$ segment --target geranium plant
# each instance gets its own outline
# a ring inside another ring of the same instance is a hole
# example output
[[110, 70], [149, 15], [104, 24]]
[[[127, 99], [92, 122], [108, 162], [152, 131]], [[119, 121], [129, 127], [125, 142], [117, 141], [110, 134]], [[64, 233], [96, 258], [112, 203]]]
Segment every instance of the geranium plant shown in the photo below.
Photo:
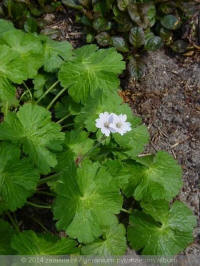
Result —
[[[0, 19], [0, 96], [3, 119], [0, 125], [0, 254], [58, 255], [63, 254], [108, 255], [125, 255], [128, 245], [142, 254], [155, 255], [174, 255], [184, 250], [193, 240], [192, 233], [197, 222], [190, 209], [180, 201], [173, 202], [173, 198], [179, 193], [182, 185], [181, 168], [171, 155], [163, 151], [151, 155], [140, 156], [150, 138], [147, 129], [142, 123], [141, 119], [133, 115], [132, 111], [128, 105], [124, 103], [118, 93], [120, 84], [118, 76], [126, 68], [122, 57], [114, 48], [98, 49], [96, 45], [88, 45], [75, 49], [66, 41], [61, 42], [53, 41], [44, 36], [23, 32], [14, 28], [10, 22]], [[45, 221], [34, 219], [34, 214], [38, 207], [52, 214], [52, 220]], [[26, 222], [20, 214], [27, 211], [31, 207], [34, 221], [40, 226], [40, 231]], [[64, 237], [59, 237], [59, 231], [65, 232]], [[41, 202], [40, 195], [49, 199]]]

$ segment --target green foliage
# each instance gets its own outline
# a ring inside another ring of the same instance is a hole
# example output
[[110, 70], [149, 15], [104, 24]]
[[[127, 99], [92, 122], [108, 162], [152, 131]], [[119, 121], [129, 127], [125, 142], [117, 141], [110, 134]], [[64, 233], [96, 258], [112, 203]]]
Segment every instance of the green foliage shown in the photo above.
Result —
[[[0, 57], [1, 61], [0, 72], [0, 105], [2, 117], [0, 128], [0, 254], [35, 255], [71, 255], [75, 254], [108, 256], [126, 254], [127, 244], [126, 230], [128, 227], [128, 239], [130, 246], [149, 255], [172, 255], [181, 252], [192, 240], [192, 231], [195, 224], [195, 219], [190, 210], [180, 202], [175, 202], [169, 210], [169, 203], [178, 193], [182, 185], [180, 168], [177, 163], [169, 154], [160, 151], [154, 155], [142, 157], [137, 155], [142, 153], [149, 139], [149, 134], [141, 119], [133, 115], [131, 108], [123, 102], [118, 92], [120, 82], [118, 76], [125, 67], [122, 57], [114, 48], [98, 49], [96, 45], [87, 45], [74, 50], [68, 42], [57, 42], [40, 35], [20, 31], [15, 29], [11, 23], [0, 19]], [[159, 44], [158, 38], [141, 25], [145, 24], [147, 28], [155, 23], [154, 17], [155, 7], [151, 4], [145, 4], [145, 10], [148, 14], [147, 19], [140, 21], [140, 12], [137, 8], [139, 24], [132, 27], [130, 37], [132, 43], [135, 48], [149, 46], [153, 51]], [[103, 114], [107, 114], [112, 121], [112, 126], [103, 120], [101, 126], [109, 128], [111, 134], [107, 137], [97, 123]], [[114, 1], [101, 4], [96, 1], [95, 10], [105, 15], [113, 5]], [[141, 66], [136, 57], [130, 58], [129, 69], [133, 72], [141, 74]], [[117, 36], [110, 36], [111, 43], [122, 50], [125, 40]], [[119, 10], [126, 10], [128, 1], [118, 1]], [[124, 135], [118, 129], [122, 125], [127, 126]], [[130, 210], [122, 209], [128, 200], [130, 205]], [[35, 208], [45, 208], [44, 214], [41, 210], [39, 216]], [[114, 120], [121, 117], [122, 121], [114, 124]], [[61, 230], [64, 237], [57, 237]], [[81, 4], [76, 1], [71, 1], [71, 4]], [[131, 213], [129, 222], [127, 213]], [[88, 1], [84, 1], [85, 9]]]
[[0, 243], [0, 254], [3, 255], [8, 255], [13, 254], [13, 251], [10, 245], [11, 239], [14, 233], [14, 231], [10, 224], [7, 222], [1, 219], [0, 220], [0, 236], [1, 234]]
[[61, 182], [56, 189], [58, 195], [54, 207], [54, 215], [57, 220], [58, 218], [57, 228], [65, 230], [70, 237], [74, 238], [78, 238], [79, 241], [85, 243], [89, 243], [93, 241], [102, 234], [101, 225], [111, 225], [115, 220], [114, 214], [119, 214], [122, 204], [122, 198], [116, 185], [112, 181], [112, 176], [102, 167], [97, 163], [92, 163], [86, 160], [81, 167], [75, 170], [75, 167], [69, 167], [66, 171], [62, 173]]
[[128, 229], [128, 239], [130, 242], [132, 247], [137, 250], [142, 249], [142, 254], [145, 255], [149, 254], [156, 255], [174, 255], [178, 253], [186, 247], [192, 240], [192, 228], [196, 226], [196, 221], [190, 209], [182, 203], [177, 200], [168, 211], [168, 203], [164, 201], [156, 201], [142, 204], [143, 209], [144, 207], [144, 212], [136, 210], [130, 217], [130, 225]]
[[65, 144], [74, 154], [76, 159], [77, 158], [81, 158], [81, 157], [92, 149], [94, 142], [94, 140], [90, 139], [87, 132], [80, 130], [71, 130], [73, 131], [66, 132], [64, 145]]
[[140, 27], [133, 27], [130, 32], [129, 35], [129, 40], [132, 45], [136, 48], [139, 48], [144, 45], [144, 32], [142, 28]]
[[112, 48], [104, 50], [102, 49], [98, 50], [97, 45], [88, 45], [75, 50], [72, 58], [62, 65], [58, 77], [63, 87], [68, 87], [70, 96], [77, 102], [85, 102], [89, 96], [94, 94], [97, 89], [102, 89], [109, 90], [119, 87], [119, 81], [116, 75], [120, 73], [124, 70], [125, 66], [121, 56]]
[[126, 244], [126, 236], [125, 238], [126, 231], [123, 225], [122, 224], [118, 224], [114, 226], [113, 225], [106, 227], [103, 230], [103, 239], [99, 239], [92, 243], [87, 245], [83, 246], [81, 250], [81, 254], [86, 255], [88, 255], [109, 256], [110, 254], [117, 255], [123, 255], [125, 252], [127, 247]]
[[27, 32], [37, 32], [43, 27], [41, 26], [45, 23], [40, 23], [41, 21], [40, 16], [46, 13], [50, 13], [56, 11], [56, 9], [62, 9], [61, 3], [60, 1], [48, 0], [28, 1], [30, 0], [2, 0], [1, 3], [1, 16], [2, 16], [7, 19], [11, 19], [17, 27], [23, 29]]
[[160, 151], [153, 158], [151, 157], [148, 163], [146, 163], [147, 159], [146, 157], [144, 162], [141, 158], [139, 161], [140, 163], [134, 164], [132, 170], [132, 175], [129, 181], [130, 182], [125, 190], [127, 190], [127, 196], [133, 195], [138, 200], [149, 200], [154, 199], [152, 200], [161, 199], [170, 200], [178, 193], [180, 189], [182, 184], [181, 177], [181, 169], [174, 159], [168, 153]]
[[72, 54], [72, 47], [70, 43], [66, 41], [60, 42], [59, 42], [52, 40], [45, 36], [43, 37], [42, 35], [42, 39], [44, 42], [44, 70], [48, 72], [54, 72], [54, 71], [59, 69], [64, 61], [62, 60], [65, 60], [69, 58]]
[[166, 28], [167, 29], [171, 30], [175, 30], [179, 28], [181, 24], [180, 21], [180, 19], [172, 15], [168, 15], [164, 16], [161, 20], [161, 22], [162, 26]]
[[19, 148], [14, 145], [6, 143], [0, 143], [0, 156], [1, 166], [0, 173], [1, 171], [0, 178], [0, 186], [1, 184], [0, 196], [1, 198], [0, 205], [2, 205], [4, 209], [8, 209], [13, 211], [21, 207], [25, 204], [27, 198], [34, 193], [39, 177], [38, 171], [35, 169], [27, 159], [20, 159], [20, 152]]
[[25, 153], [28, 154], [33, 161], [36, 166], [40, 169], [41, 173], [47, 173], [50, 171], [50, 167], [54, 167], [57, 163], [56, 156], [49, 150], [51, 149], [58, 150], [62, 149], [60, 145], [64, 138], [64, 134], [60, 132], [60, 125], [57, 124], [51, 121], [51, 113], [42, 107], [32, 104], [28, 103], [21, 107], [17, 114], [9, 112], [6, 117], [4, 122], [0, 126], [0, 140], [5, 140], [21, 144]]
[[35, 232], [31, 231], [24, 231], [13, 236], [11, 242], [11, 246], [16, 252], [16, 254], [31, 255], [58, 255], [71, 254], [78, 253], [78, 248], [76, 248], [76, 242], [68, 238], [64, 237], [60, 239], [57, 237], [48, 233], [44, 234], [36, 234]]
[[[162, 47], [164, 44], [171, 47], [175, 52], [182, 53], [182, 50], [172, 48], [173, 42], [180, 38], [181, 34], [180, 28], [187, 18], [191, 18], [195, 13], [198, 8], [198, 4], [191, 1], [184, 0], [182, 1], [159, 1], [155, 0], [147, 1], [125, 0], [109, 1], [103, 0], [91, 1], [90, 4], [80, 1], [67, 1], [61, 1], [68, 7], [75, 8], [79, 10], [77, 14], [78, 19], [85, 27], [88, 34], [95, 37], [99, 46], [114, 46], [119, 51], [125, 54], [125, 59], [127, 56], [138, 54], [142, 55], [146, 51], [154, 51]], [[139, 71], [137, 69], [131, 61], [132, 67], [128, 68], [133, 79], [140, 79], [144, 72], [141, 66]], [[167, 36], [162, 32], [168, 30]], [[94, 42], [94, 38], [91, 38], [90, 42]], [[140, 60], [137, 56], [136, 62]], [[176, 36], [173, 32], [177, 33]]]
[[[37, 73], [38, 69], [42, 66], [43, 62], [43, 48], [41, 43], [39, 39], [32, 34], [27, 34], [19, 30], [11, 30], [4, 33], [1, 38], [1, 46], [2, 44], [5, 50], [6, 47], [7, 53], [7, 58], [4, 59], [11, 63], [13, 67], [13, 70], [8, 64], [7, 69], [13, 72], [7, 74], [7, 76], [12, 82], [20, 83], [24, 80], [29, 78], [33, 78]], [[13, 71], [17, 71], [17, 70], [20, 69], [20, 73], [16, 72], [16, 77]], [[1, 70], [6, 76], [6, 69]]]

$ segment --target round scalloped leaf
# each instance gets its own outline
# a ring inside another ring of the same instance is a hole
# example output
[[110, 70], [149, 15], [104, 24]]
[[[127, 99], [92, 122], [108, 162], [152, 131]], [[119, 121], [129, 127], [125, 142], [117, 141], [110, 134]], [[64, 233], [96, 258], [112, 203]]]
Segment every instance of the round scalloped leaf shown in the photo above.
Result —
[[0, 38], [2, 34], [6, 32], [14, 29], [13, 23], [7, 20], [1, 19], [0, 20]]
[[53, 72], [59, 69], [60, 68], [64, 61], [70, 58], [72, 54], [72, 45], [67, 41], [57, 42], [59, 41], [52, 40], [47, 37], [42, 36], [42, 39], [45, 40], [44, 45], [44, 70], [48, 72]]
[[72, 130], [74, 131], [66, 132], [64, 145], [65, 144], [75, 155], [75, 158], [80, 158], [84, 155], [93, 147], [94, 141], [87, 136], [90, 135], [86, 132], [81, 130]]
[[[0, 251], [0, 255], [9, 255], [13, 254], [13, 251], [10, 245], [11, 239], [14, 233], [14, 231], [10, 224], [7, 222], [1, 219], [0, 220]], [[2, 257], [1, 262], [3, 262], [2, 259], [3, 259]]]
[[23, 145], [23, 149], [26, 154], [30, 156], [36, 166], [40, 169], [41, 173], [47, 174], [50, 170], [50, 167], [54, 167], [57, 163], [56, 156], [51, 150], [60, 150], [62, 149], [61, 145], [64, 140], [64, 133], [60, 132], [61, 128], [59, 125], [51, 121], [51, 113], [44, 108], [30, 103], [27, 103], [18, 110], [17, 114], [9, 112], [6, 117], [4, 122], [0, 124], [0, 140], [8, 140], [15, 143], [19, 143]]
[[[160, 255], [169, 256], [175, 255], [179, 253], [185, 249], [193, 240], [192, 232], [194, 227], [196, 226], [196, 219], [191, 210], [181, 202], [177, 201], [173, 204], [170, 210], [168, 210], [168, 204], [164, 201], [149, 202], [143, 205], [144, 209], [147, 214], [143, 212], [139, 211], [134, 211], [130, 218], [130, 224], [128, 228], [128, 239], [132, 247], [137, 250], [142, 250], [142, 255]], [[157, 219], [155, 221], [153, 217]]]
[[34, 232], [30, 230], [28, 230], [14, 235], [12, 239], [11, 245], [14, 250], [16, 250], [18, 255], [66, 255], [71, 254], [78, 253], [78, 248], [76, 248], [76, 244], [77, 244], [75, 241], [68, 238], [61, 238], [61, 239], [56, 236], [49, 234], [37, 234]]
[[[128, 132], [124, 135], [123, 136], [119, 134], [113, 134], [113, 137], [118, 144], [123, 150], [123, 154], [128, 158], [132, 158], [135, 159], [136, 156], [143, 151], [146, 144], [148, 143], [149, 139], [149, 134], [147, 129], [146, 126], [142, 125], [138, 125], [134, 127], [132, 123], [132, 130]], [[127, 120], [131, 122], [133, 121], [129, 120]]]
[[0, 100], [1, 100], [3, 104], [10, 106], [11, 105], [17, 105], [16, 91], [15, 87], [11, 84], [9, 80], [5, 78], [0, 76]]
[[68, 158], [69, 167], [62, 173], [61, 183], [56, 186], [57, 195], [53, 210], [54, 214], [54, 218], [58, 220], [57, 227], [60, 230], [65, 230], [68, 235], [73, 238], [77, 238], [79, 242], [88, 243], [92, 242], [102, 234], [101, 225], [110, 225], [116, 222], [116, 217], [113, 215], [119, 213], [122, 205], [122, 198], [119, 190], [113, 182], [112, 176], [108, 173], [104, 167], [100, 167], [100, 164], [87, 161], [83, 162], [80, 168], [78, 168], [76, 174], [76, 168], [71, 166], [71, 163]]
[[121, 161], [119, 160], [107, 160], [104, 165], [109, 173], [113, 176], [113, 182], [115, 182], [118, 187], [121, 188], [125, 186], [125, 184], [128, 184], [131, 174], [131, 170], [129, 166]]
[[27, 79], [27, 72], [25, 68], [26, 68], [22, 60], [19, 58], [17, 53], [7, 46], [5, 45], [0, 45], [0, 60], [1, 64], [0, 71], [0, 76], [3, 78], [8, 79], [16, 83], [20, 84], [22, 81]]
[[1, 203], [3, 207], [8, 209], [14, 211], [18, 208], [22, 207], [25, 203], [27, 198], [33, 194], [36, 188], [37, 183], [39, 179], [39, 175], [37, 170], [33, 168], [30, 162], [26, 159], [20, 159], [20, 152], [19, 148], [12, 144], [5, 143], [1, 143], [0, 146], [0, 193]]
[[[25, 33], [22, 31], [14, 29], [15, 30], [9, 31], [4, 33], [0, 40], [0, 42], [7, 45], [9, 50], [10, 47], [11, 54], [7, 53], [7, 58], [11, 60], [12, 54], [15, 54], [16, 58], [13, 58], [9, 66], [11, 67], [4, 69], [4, 74], [7, 75], [10, 80], [17, 83], [22, 83], [22, 81], [29, 78], [33, 78], [37, 74], [38, 70], [43, 64], [44, 59], [43, 58], [43, 47], [41, 42], [39, 38], [34, 35], [30, 33]], [[1, 50], [0, 54], [3, 52]], [[15, 73], [17, 71], [18, 75]]]
[[101, 91], [97, 91], [94, 97], [89, 98], [85, 105], [82, 109], [80, 115], [76, 117], [75, 121], [77, 126], [84, 127], [89, 131], [94, 132], [98, 130], [95, 125], [95, 121], [99, 116], [99, 114], [105, 112], [114, 113], [118, 115], [121, 114], [127, 114], [127, 121], [131, 123], [132, 129], [131, 131], [127, 133], [123, 136], [117, 133], [113, 134], [113, 137], [118, 144], [122, 147], [124, 155], [129, 156], [134, 158], [137, 154], [143, 151], [144, 147], [148, 142], [149, 136], [148, 132], [145, 126], [141, 124], [141, 119], [134, 116], [132, 112], [130, 107], [126, 104], [122, 102], [122, 98], [119, 96], [117, 92], [112, 90], [113, 91], [109, 91], [102, 93]]
[[103, 231], [103, 235], [102, 239], [99, 239], [94, 242], [82, 247], [81, 252], [82, 255], [94, 255], [103, 256], [120, 255], [124, 255], [126, 251], [127, 246], [126, 245], [126, 235], [125, 237], [126, 231], [124, 225], [120, 224], [116, 224], [106, 228]]
[[122, 61], [122, 57], [114, 48], [104, 49], [98, 49], [96, 45], [87, 45], [82, 47], [75, 50], [73, 57], [69, 61], [64, 63], [60, 69], [58, 77], [63, 87], [69, 87], [69, 93], [73, 99], [77, 102], [85, 102], [89, 95], [93, 95], [97, 89], [109, 90], [113, 89], [118, 88], [119, 84], [119, 80], [117, 76], [124, 70], [126, 64]]
[[129, 180], [129, 184], [124, 188], [125, 194], [128, 196], [133, 196], [137, 200], [149, 200], [164, 199], [170, 201], [173, 197], [177, 195], [182, 185], [181, 174], [182, 173], [181, 168], [173, 158], [172, 156], [165, 152], [160, 151], [148, 162], [145, 157], [140, 159], [140, 164], [138, 163], [132, 164], [132, 175]]

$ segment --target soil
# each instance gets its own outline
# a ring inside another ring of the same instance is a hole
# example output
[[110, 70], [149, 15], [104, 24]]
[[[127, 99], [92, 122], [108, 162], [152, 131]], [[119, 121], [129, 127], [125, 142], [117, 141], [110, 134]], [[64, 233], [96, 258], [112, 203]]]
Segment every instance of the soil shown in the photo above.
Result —
[[178, 56], [168, 56], [164, 50], [148, 53], [145, 58], [146, 66], [146, 71], [145, 75], [140, 82], [129, 81], [126, 85], [126, 89], [123, 93], [125, 101], [129, 102], [133, 110], [133, 112], [141, 116], [145, 124], [148, 128], [151, 136], [150, 144], [146, 148], [145, 153], [153, 153], [159, 150], [163, 150], [167, 151], [175, 157], [183, 168], [183, 187], [180, 193], [176, 198], [186, 203], [192, 209], [198, 220], [198, 225], [194, 232], [195, 242], [185, 250], [186, 254], [200, 255], [200, 189], [200, 184], [199, 180], [200, 174], [200, 85], [200, 55], [198, 54], [192, 58], [185, 58]]
[[[143, 121], [148, 128], [151, 136], [151, 141], [144, 153], [154, 153], [159, 150], [163, 150], [167, 151], [177, 159], [183, 170], [183, 187], [176, 199], [183, 201], [192, 209], [197, 217], [198, 225], [194, 232], [195, 241], [185, 250], [185, 254], [200, 255], [200, 207], [199, 203], [200, 193], [200, 185], [199, 181], [200, 169], [200, 55], [198, 52], [191, 57], [185, 57], [172, 54], [165, 50], [160, 50], [155, 52], [150, 52], [145, 56], [146, 72], [140, 82], [128, 80], [127, 75], [124, 75], [121, 80], [122, 87], [124, 90], [122, 94], [125, 101], [129, 103], [132, 108], [134, 113], [142, 117]], [[47, 28], [56, 30], [55, 39], [70, 41], [74, 47], [78, 47], [85, 43], [85, 36], [81, 27], [74, 22], [75, 18], [72, 12], [66, 10], [66, 14], [55, 15], [47, 14], [44, 19], [47, 21]]]

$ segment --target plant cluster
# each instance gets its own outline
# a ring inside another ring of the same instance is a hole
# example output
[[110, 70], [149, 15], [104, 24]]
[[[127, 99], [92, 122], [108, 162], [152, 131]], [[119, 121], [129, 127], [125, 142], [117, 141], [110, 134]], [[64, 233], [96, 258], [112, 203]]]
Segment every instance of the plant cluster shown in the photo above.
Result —
[[113, 46], [119, 51], [125, 54], [129, 61], [128, 69], [133, 78], [138, 79], [143, 75], [144, 69], [144, 63], [140, 55], [147, 51], [154, 51], [160, 48], [164, 45], [171, 47], [173, 51], [180, 53], [186, 52], [189, 47], [189, 43], [181, 39], [181, 31], [186, 21], [193, 16], [197, 9], [198, 4], [193, 1], [181, 0], [172, 1], [162, 0], [98, 0], [62, 0], [63, 4], [76, 9], [80, 11], [80, 15], [77, 16], [78, 21], [85, 25], [88, 33], [87, 38], [87, 42], [92, 42], [96, 39], [97, 43], [102, 47]]
[[[172, 200], [179, 192], [182, 186], [181, 168], [171, 155], [161, 150], [154, 155], [141, 155], [149, 139], [147, 128], [142, 123], [141, 119], [133, 115], [129, 106], [123, 102], [118, 93], [120, 83], [118, 76], [125, 68], [125, 62], [115, 48], [100, 49], [95, 45], [87, 45], [74, 50], [68, 41], [59, 42], [51, 40], [45, 36], [28, 33], [15, 29], [11, 23], [0, 19], [0, 93], [2, 120], [0, 127], [0, 254], [58, 255], [63, 254], [106, 255], [121, 255], [126, 253], [127, 245], [143, 254], [154, 255], [172, 255], [183, 251], [193, 240], [192, 232], [196, 222], [191, 210], [181, 202]], [[54, 230], [42, 221], [34, 220], [42, 227], [39, 232], [24, 222], [18, 211], [25, 212], [32, 207], [32, 219], [37, 208], [45, 208], [54, 218], [47, 223], [55, 224]], [[40, 194], [45, 195], [51, 205], [41, 201]], [[61, 231], [67, 233], [62, 239], [57, 235]]]
[[41, 17], [42, 17], [42, 15], [46, 13], [50, 13], [54, 12], [58, 10], [62, 10], [62, 4], [60, 1], [52, 0], [2, 0], [0, 4], [0, 17], [11, 19], [16, 26], [23, 29], [27, 32], [37, 32], [43, 28], [45, 26], [44, 21]]

